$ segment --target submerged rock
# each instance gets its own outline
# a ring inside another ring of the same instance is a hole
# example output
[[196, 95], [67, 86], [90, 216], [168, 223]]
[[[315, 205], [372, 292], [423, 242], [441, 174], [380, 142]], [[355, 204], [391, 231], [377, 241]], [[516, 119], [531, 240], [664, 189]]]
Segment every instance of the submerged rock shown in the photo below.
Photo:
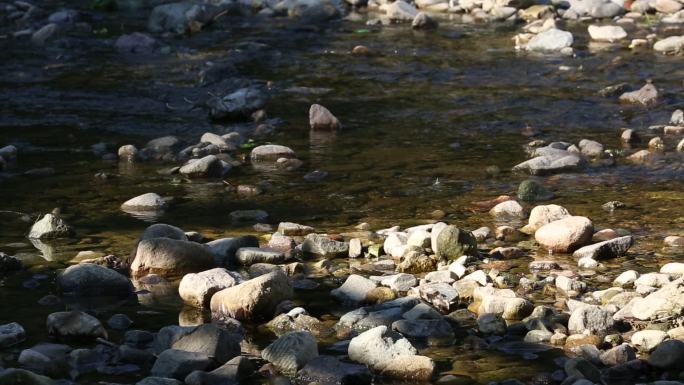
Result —
[[658, 96], [658, 91], [652, 83], [648, 82], [648, 83], [638, 90], [624, 93], [620, 96], [619, 100], [624, 103], [641, 104], [647, 106], [653, 105], [657, 102]]
[[98, 319], [83, 312], [77, 311], [70, 312], [58, 312], [50, 314], [47, 319], [47, 325], [48, 333], [59, 338], [81, 338], [94, 339], [99, 337], [107, 339], [107, 334], [104, 328]]
[[154, 51], [157, 45], [157, 41], [147, 34], [138, 32], [124, 35], [118, 37], [114, 45], [118, 52], [125, 54], [139, 54], [150, 53]]
[[297, 373], [297, 379], [298, 383], [310, 383], [314, 382], [321, 385], [371, 385], [372, 375], [366, 366], [342, 362], [335, 357], [327, 356], [320, 356], [312, 359]]
[[222, 97], [215, 97], [209, 100], [208, 105], [210, 109], [210, 118], [217, 120], [240, 120], [249, 118], [253, 112], [264, 107], [267, 96], [259, 87], [249, 87], [240, 89]]

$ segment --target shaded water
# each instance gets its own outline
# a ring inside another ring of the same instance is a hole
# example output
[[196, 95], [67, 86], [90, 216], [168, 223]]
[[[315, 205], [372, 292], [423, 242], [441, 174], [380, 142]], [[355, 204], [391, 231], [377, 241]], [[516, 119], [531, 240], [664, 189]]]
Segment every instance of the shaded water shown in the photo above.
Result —
[[[487, 213], [473, 211], [471, 202], [513, 193], [526, 176], [511, 174], [510, 167], [526, 159], [522, 146], [530, 140], [518, 132], [527, 124], [542, 131], [541, 139], [575, 142], [583, 138], [596, 140], [613, 149], [622, 149], [618, 136], [622, 127], [635, 128], [648, 138], [648, 126], [667, 123], [673, 109], [684, 107], [681, 58], [615, 48], [604, 50], [587, 47], [586, 25], [569, 26], [579, 38], [578, 58], [516, 54], [511, 39], [518, 29], [511, 25], [466, 25], [444, 19], [438, 32], [412, 32], [406, 25], [367, 29], [363, 22], [339, 21], [317, 29], [303, 28], [286, 21], [227, 16], [207, 31], [191, 37], [164, 39], [167, 53], [125, 58], [111, 48], [112, 39], [120, 34], [144, 29], [148, 9], [94, 17], [92, 38], [70, 37], [42, 49], [12, 40], [0, 40], [0, 144], [16, 144], [20, 149], [19, 163], [0, 176], [0, 251], [21, 257], [33, 270], [0, 279], [0, 324], [16, 320], [26, 327], [30, 339], [17, 349], [45, 339], [44, 317], [65, 306], [42, 307], [36, 304], [40, 297], [55, 290], [54, 273], [82, 249], [127, 256], [147, 223], [121, 211], [119, 205], [133, 196], [152, 191], [175, 199], [159, 220], [213, 238], [255, 232], [249, 227], [234, 227], [227, 214], [234, 210], [260, 208], [270, 213], [270, 222], [291, 221], [314, 226], [318, 231], [342, 232], [365, 220], [375, 229], [393, 225], [413, 225], [428, 222], [433, 209], [445, 210], [446, 220], [470, 229], [495, 225]], [[610, 278], [631, 267], [642, 271], [683, 256], [682, 251], [661, 249], [663, 236], [684, 233], [684, 172], [681, 155], [674, 155], [658, 167], [633, 166], [618, 158], [618, 166], [591, 168], [584, 173], [539, 178], [557, 194], [553, 202], [567, 207], [572, 214], [589, 216], [598, 227], [626, 228], [636, 236], [636, 245], [626, 257], [606, 262]], [[247, 198], [230, 193], [222, 181], [191, 180], [157, 174], [157, 170], [176, 164], [158, 162], [127, 164], [100, 160], [89, 148], [95, 143], [110, 142], [112, 150], [128, 142], [142, 147], [150, 139], [172, 133], [191, 145], [206, 131], [223, 133], [238, 130], [257, 143], [277, 143], [293, 148], [305, 166], [293, 172], [265, 172], [247, 165], [233, 169], [225, 181], [233, 185], [269, 182], [264, 194]], [[273, 134], [255, 136], [249, 123], [234, 126], [211, 123], [205, 110], [186, 103], [205, 99], [211, 87], [199, 87], [197, 77], [206, 62], [235, 61], [242, 76], [271, 83], [272, 96], [266, 108], [270, 117], [280, 119]], [[463, 376], [463, 383], [481, 383], [513, 377], [528, 379], [539, 373], [554, 371], [551, 354], [537, 359], [493, 351], [473, 352], [458, 346], [443, 349], [431, 348], [424, 352], [436, 358], [441, 372]], [[152, 330], [178, 321], [181, 306], [174, 297], [151, 302], [141, 297], [140, 303], [98, 304], [101, 320], [116, 312], [128, 313], [138, 328]], [[28, 213], [32, 218], [61, 206], [64, 216], [77, 230], [78, 238], [35, 247], [25, 237], [30, 225], [14, 212]], [[638, 86], [652, 78], [664, 97], [652, 108], [618, 105], [616, 98], [601, 98], [596, 92], [606, 86], [623, 82]], [[343, 122], [344, 129], [336, 134], [309, 133], [307, 112], [311, 103], [323, 103]], [[316, 316], [343, 312], [328, 298], [329, 280], [316, 294], [300, 294], [297, 300]], [[53, 166], [57, 175], [46, 177], [23, 177], [24, 170]], [[520, 274], [534, 257], [549, 259], [544, 250], [519, 260], [512, 271]], [[608, 214], [600, 206], [610, 200], [622, 200], [628, 207]], [[48, 274], [35, 290], [22, 284], [38, 271]], [[321, 182], [307, 182], [302, 176], [317, 169], [330, 173]], [[367, 57], [348, 54], [359, 43], [375, 52]], [[93, 175], [102, 170], [118, 177], [99, 181]], [[497, 166], [502, 173], [491, 177], [485, 167]], [[568, 256], [553, 256], [571, 266], [576, 263]], [[255, 342], [262, 347], [269, 341], [255, 333]], [[675, 139], [665, 138], [671, 152]], [[6, 356], [9, 366], [16, 357]]]

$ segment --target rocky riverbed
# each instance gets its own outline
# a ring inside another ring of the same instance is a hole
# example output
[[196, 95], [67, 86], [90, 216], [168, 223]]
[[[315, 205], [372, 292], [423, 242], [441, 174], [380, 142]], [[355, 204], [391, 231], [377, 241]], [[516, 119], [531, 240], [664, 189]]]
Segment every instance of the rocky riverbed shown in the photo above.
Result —
[[674, 0], [535, 2], [496, 0], [347, 1], [321, 0], [175, 2], [98, 0], [94, 1], [0, 2], [0, 192], [0, 384], [133, 384], [140, 385], [433, 383], [438, 384], [684, 384], [684, 121], [680, 56], [684, 42], [684, 4]]

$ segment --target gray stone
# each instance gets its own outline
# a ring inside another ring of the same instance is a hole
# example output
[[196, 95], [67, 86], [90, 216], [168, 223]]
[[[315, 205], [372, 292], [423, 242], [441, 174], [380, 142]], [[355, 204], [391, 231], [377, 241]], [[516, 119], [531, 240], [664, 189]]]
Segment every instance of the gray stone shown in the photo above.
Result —
[[58, 24], [54, 23], [49, 23], [42, 27], [32, 34], [31, 40], [33, 44], [38, 45], [44, 45], [47, 41], [51, 39], [59, 32], [60, 28]]
[[235, 224], [258, 223], [266, 222], [268, 220], [269, 216], [267, 212], [263, 210], [237, 210], [230, 213], [229, 216], [231, 223]]
[[534, 175], [545, 175], [559, 173], [578, 171], [583, 167], [584, 163], [580, 157], [569, 152], [564, 156], [550, 155], [538, 156], [523, 162], [513, 167], [513, 171], [524, 172]]
[[108, 319], [107, 324], [111, 329], [118, 330], [124, 330], [129, 328], [133, 323], [133, 322], [127, 315], [118, 313], [113, 315]]
[[616, 238], [583, 247], [575, 251], [572, 255], [576, 258], [591, 258], [597, 260], [615, 258], [624, 255], [633, 243], [633, 236], [624, 236], [622, 237]]
[[278, 226], [278, 233], [285, 236], [305, 236], [315, 231], [316, 230], [312, 227], [290, 222], [281, 222]]
[[317, 104], [313, 104], [310, 108], [309, 113], [309, 118], [310, 126], [312, 130], [336, 130], [342, 127], [339, 121], [328, 109], [321, 105]]
[[0, 371], [0, 383], [10, 385], [55, 385], [56, 383], [48, 377], [42, 376], [23, 369], [10, 368]]
[[107, 333], [98, 319], [83, 312], [77, 311], [69, 312], [58, 312], [50, 314], [47, 318], [47, 324], [48, 334], [60, 338], [85, 338], [83, 339], [107, 338]]
[[427, 283], [411, 290], [417, 291], [421, 299], [429, 303], [438, 310], [444, 313], [448, 313], [453, 310], [459, 304], [459, 292], [453, 287], [446, 283]]
[[141, 240], [156, 238], [167, 238], [179, 240], [183, 241], [187, 241], [188, 239], [184, 231], [177, 227], [166, 224], [158, 223], [150, 226], [146, 228], [141, 236]]
[[210, 109], [210, 118], [217, 120], [239, 120], [249, 118], [253, 112], [264, 107], [266, 102], [267, 96], [260, 88], [254, 87], [250, 87], [240, 89], [222, 97], [215, 97], [211, 99], [207, 103]]
[[360, 303], [366, 301], [368, 293], [377, 287], [376, 283], [371, 280], [361, 276], [353, 274], [348, 277], [342, 286], [331, 291], [331, 295], [337, 299], [345, 303]]
[[329, 258], [344, 257], [348, 255], [349, 249], [349, 244], [346, 242], [335, 241], [324, 235], [314, 234], [308, 234], [301, 246], [303, 252]]
[[649, 106], [656, 103], [658, 98], [658, 91], [654, 85], [650, 83], [648, 83], [641, 88], [640, 90], [623, 93], [620, 97], [619, 100], [624, 103], [639, 104]]
[[29, 233], [28, 238], [34, 239], [57, 238], [68, 237], [74, 235], [74, 230], [63, 220], [55, 215], [48, 213], [40, 220], [33, 225]]
[[568, 322], [568, 329], [571, 334], [582, 334], [586, 333], [595, 334], [603, 337], [613, 330], [615, 323], [613, 319], [613, 313], [606, 310], [601, 307], [593, 305], [583, 305], [573, 310]]
[[240, 344], [241, 337], [218, 327], [213, 324], [205, 324], [198, 327], [190, 333], [181, 337], [179, 340], [172, 344], [173, 349], [181, 350], [191, 352], [202, 353], [216, 361], [217, 363], [222, 364], [239, 355], [241, 351]]
[[190, 373], [195, 370], [205, 370], [210, 367], [212, 361], [206, 354], [173, 349], [167, 349], [160, 354], [152, 367], [150, 372], [152, 376], [174, 378], [179, 380], [183, 380]]
[[23, 342], [26, 338], [25, 331], [21, 325], [15, 322], [5, 324], [0, 326], [0, 349], [9, 347], [17, 344]]
[[521, 182], [518, 188], [517, 195], [520, 200], [528, 202], [541, 201], [552, 199], [555, 195], [551, 191], [539, 183], [533, 180], [526, 180]]
[[437, 236], [436, 247], [438, 247], [434, 251], [438, 257], [450, 260], [459, 258], [463, 255], [478, 256], [477, 246], [477, 242], [471, 232], [460, 229], [454, 225], [449, 225], [440, 230]]
[[374, 368], [380, 368], [385, 364], [394, 358], [400, 356], [415, 356], [417, 351], [408, 340], [404, 338], [398, 333], [391, 331], [385, 326], [379, 326], [363, 333], [352, 339], [349, 345], [348, 351], [348, 355], [351, 360], [359, 362]]
[[318, 356], [317, 342], [315, 338], [311, 333], [303, 331], [291, 332], [285, 334], [269, 345], [262, 353], [262, 358], [272, 364], [285, 374], [293, 375], [312, 359]]
[[233, 264], [237, 264], [236, 255], [237, 250], [244, 247], [259, 247], [259, 241], [255, 236], [250, 235], [246, 236], [242, 236], [230, 238], [224, 238], [209, 242], [206, 245], [215, 257], [216, 265], [220, 266], [224, 266]]
[[316, 383], [322, 385], [370, 385], [372, 378], [371, 373], [367, 367], [363, 365], [351, 364], [342, 362], [335, 357], [327, 356], [321, 356], [311, 359], [297, 374], [297, 382], [306, 384], [311, 383]]
[[244, 266], [249, 266], [258, 263], [262, 263], [279, 264], [285, 262], [286, 258], [282, 252], [254, 247], [244, 247], [237, 250], [236, 255], [236, 259], [238, 263]]
[[234, 286], [242, 282], [241, 277], [236, 273], [231, 272], [223, 268], [217, 268], [198, 273], [193, 273], [185, 275], [181, 281], [178, 290], [180, 296], [186, 304], [199, 308], [208, 307], [212, 296], [217, 292], [226, 288]]
[[192, 159], [179, 169], [180, 174], [190, 178], [218, 178], [223, 176], [227, 170], [224, 167], [221, 161], [214, 155], [208, 155], [199, 159]]
[[451, 325], [443, 318], [437, 319], [418, 319], [412, 320], [404, 319], [395, 321], [391, 326], [392, 330], [396, 331], [409, 338], [426, 339], [439, 341], [442, 344], [452, 342], [454, 335]]
[[[173, 344], [179, 340], [184, 336], [189, 334], [197, 328], [195, 327], [187, 327], [175, 325], [171, 325], [161, 328], [159, 331], [154, 337], [152, 348], [157, 355], [166, 350], [171, 348]], [[145, 340], [149, 337], [144, 334], [142, 335]], [[140, 344], [137, 345], [140, 347], [145, 347]]]
[[652, 366], [664, 370], [680, 370], [684, 368], [684, 342], [674, 339], [670, 339], [659, 344], [651, 354], [648, 359], [648, 363]]
[[162, 197], [155, 193], [148, 193], [135, 197], [125, 202], [121, 205], [121, 209], [125, 211], [157, 211], [165, 209], [167, 207], [167, 203]]
[[250, 158], [252, 162], [273, 162], [281, 158], [293, 159], [297, 157], [296, 156], [293, 150], [285, 146], [272, 144], [256, 146], [250, 153]]
[[634, 350], [629, 344], [623, 343], [604, 352], [600, 353], [600, 359], [603, 364], [607, 366], [613, 366], [617, 365], [624, 364], [637, 358]]
[[91, 263], [82, 263], [80, 264], [71, 266], [66, 269], [57, 276], [57, 283], [62, 293], [79, 296], [119, 296], [124, 297], [130, 295], [133, 290], [133, 285], [127, 277], [111, 269]]
[[146, 33], [134, 32], [133, 33], [120, 36], [116, 41], [114, 45], [118, 52], [125, 54], [143, 54], [152, 53], [155, 49], [157, 45], [157, 41]]
[[572, 45], [574, 41], [572, 33], [553, 28], [542, 32], [535, 36], [527, 43], [526, 48], [527, 50], [532, 51], [548, 52], [559, 51]]
[[179, 2], [159, 5], [153, 8], [148, 21], [147, 27], [150, 32], [157, 33], [161, 33], [168, 32], [180, 35], [184, 34], [188, 31], [195, 29], [211, 22], [215, 16], [219, 14], [223, 9], [219, 7], [209, 4], [195, 4], [189, 1]]
[[411, 25], [413, 29], [434, 29], [438, 27], [438, 22], [428, 15], [428, 14], [423, 12], [419, 12], [414, 18]]

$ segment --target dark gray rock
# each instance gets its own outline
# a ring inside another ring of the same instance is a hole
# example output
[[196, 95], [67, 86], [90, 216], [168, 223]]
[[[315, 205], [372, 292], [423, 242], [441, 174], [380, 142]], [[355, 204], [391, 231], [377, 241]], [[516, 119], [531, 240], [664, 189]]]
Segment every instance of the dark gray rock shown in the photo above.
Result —
[[633, 237], [628, 235], [601, 242], [583, 247], [577, 250], [573, 253], [573, 257], [578, 258], [591, 258], [597, 260], [615, 258], [624, 255], [633, 243]]
[[259, 247], [259, 240], [255, 236], [250, 235], [246, 236], [242, 236], [231, 238], [226, 238], [220, 239], [207, 243], [206, 245], [214, 256], [216, 265], [220, 266], [233, 265], [237, 264], [236, 253], [238, 249], [248, 247]]
[[213, 324], [203, 324], [190, 333], [182, 337], [171, 346], [174, 349], [192, 352], [202, 353], [215, 360], [217, 363], [222, 364], [235, 357], [240, 355], [240, 344], [241, 336], [236, 335], [220, 328]]
[[93, 339], [98, 338], [107, 338], [107, 333], [98, 319], [86, 313], [78, 311], [73, 311], [69, 312], [58, 312], [50, 314], [47, 318], [47, 325], [48, 333], [53, 336], [66, 339], [73, 338]]
[[327, 258], [343, 257], [348, 255], [349, 245], [347, 242], [334, 241], [325, 235], [315, 234], [308, 234], [301, 246], [303, 252]]
[[320, 356], [310, 360], [297, 374], [297, 383], [301, 383], [305, 384], [312, 383], [316, 383], [322, 385], [370, 385], [372, 378], [371, 372], [366, 366], [341, 362], [337, 358], [329, 356]]
[[115, 296], [124, 297], [130, 295], [133, 290], [133, 285], [127, 277], [111, 269], [91, 263], [83, 263], [71, 266], [66, 269], [57, 276], [57, 282], [60, 289], [64, 294], [80, 296]]
[[150, 372], [152, 376], [172, 378], [183, 380], [187, 375], [196, 370], [205, 370], [210, 367], [212, 360], [206, 354], [173, 349], [169, 349], [164, 351], [159, 355]]
[[5, 325], [0, 325], [0, 349], [12, 346], [22, 342], [26, 339], [25, 329], [19, 324], [15, 322], [4, 324]]

